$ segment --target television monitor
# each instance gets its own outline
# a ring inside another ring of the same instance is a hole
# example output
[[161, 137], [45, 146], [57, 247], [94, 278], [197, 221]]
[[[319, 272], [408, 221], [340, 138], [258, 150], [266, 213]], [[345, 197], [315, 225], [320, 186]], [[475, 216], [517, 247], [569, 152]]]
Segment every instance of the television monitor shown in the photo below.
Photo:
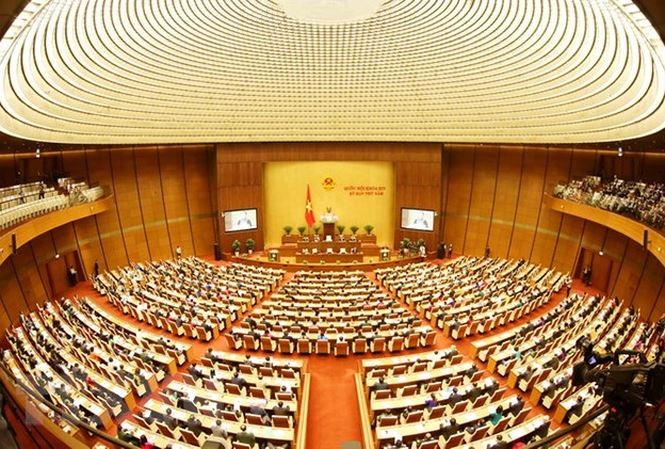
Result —
[[231, 232], [251, 230], [257, 229], [257, 209], [240, 209], [238, 210], [229, 210], [224, 212], [224, 216], [225, 232]]
[[434, 231], [434, 220], [435, 216], [433, 210], [422, 209], [402, 208], [401, 211], [401, 228], [405, 229], [421, 231]]

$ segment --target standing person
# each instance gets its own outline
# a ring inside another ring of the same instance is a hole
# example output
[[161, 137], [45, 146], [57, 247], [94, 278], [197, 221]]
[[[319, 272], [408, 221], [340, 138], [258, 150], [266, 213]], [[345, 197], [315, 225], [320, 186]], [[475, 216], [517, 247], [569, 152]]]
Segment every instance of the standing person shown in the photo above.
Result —
[[97, 259], [95, 259], [93, 269], [93, 279], [96, 279], [99, 275], [99, 264]]
[[182, 256], [182, 248], [178, 245], [175, 250], [175, 254], [177, 259], [180, 259]]
[[75, 286], [78, 281], [78, 274], [76, 269], [71, 264], [68, 270], [68, 275], [70, 286]]
[[451, 242], [448, 246], [448, 258], [451, 258], [453, 253], [453, 245]]
[[584, 270], [582, 276], [583, 283], [587, 286], [590, 286], [591, 282], [591, 278], [592, 272], [590, 265], [587, 265]]
[[491, 253], [490, 247], [488, 246], [486, 246], [484, 256], [485, 258], [489, 258]]
[[570, 296], [571, 291], [572, 287], [572, 278], [568, 277], [566, 281], [566, 296]]

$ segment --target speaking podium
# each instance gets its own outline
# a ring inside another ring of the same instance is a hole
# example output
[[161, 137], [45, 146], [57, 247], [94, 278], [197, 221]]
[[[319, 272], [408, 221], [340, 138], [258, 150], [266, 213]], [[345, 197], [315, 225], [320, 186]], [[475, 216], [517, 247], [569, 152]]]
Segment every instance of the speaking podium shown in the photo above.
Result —
[[328, 223], [323, 223], [323, 235], [324, 241], [328, 240], [328, 236], [330, 236], [330, 240], [334, 240], [335, 230], [335, 222], [330, 222]]
[[[335, 233], [335, 227], [338, 217], [334, 214], [332, 212], [331, 208], [327, 208], [326, 213], [321, 216], [320, 220], [323, 225], [323, 235], [324, 241], [328, 240], [333, 241]], [[327, 237], [330, 236], [330, 239]]]

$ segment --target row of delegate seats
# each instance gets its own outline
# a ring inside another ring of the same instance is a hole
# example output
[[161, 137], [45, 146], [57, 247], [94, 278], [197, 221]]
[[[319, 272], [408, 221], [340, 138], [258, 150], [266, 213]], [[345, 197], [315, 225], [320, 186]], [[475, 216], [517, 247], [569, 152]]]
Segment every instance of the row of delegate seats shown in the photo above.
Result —
[[[549, 322], [545, 326], [531, 328], [531, 326], [525, 327], [526, 332], [522, 335], [516, 335], [509, 341], [502, 344], [499, 351], [491, 353], [488, 357], [488, 371], [497, 373], [502, 376], [507, 376], [511, 369], [521, 363], [523, 359], [533, 358], [535, 352], [539, 351], [546, 347], [556, 347], [555, 342], [562, 341], [564, 338], [577, 335], [582, 329], [586, 329], [597, 315], [604, 303], [602, 299], [594, 296], [590, 297], [585, 296], [584, 300], [577, 302], [578, 306], [572, 306], [571, 313], [567, 313]], [[533, 324], [537, 326], [542, 321], [536, 320]]]
[[[133, 409], [139, 398], [157, 390], [159, 381], [169, 373], [175, 373], [176, 365], [186, 363], [189, 346], [172, 342], [163, 337], [128, 328], [97, 313], [88, 299], [80, 300], [76, 299], [48, 302], [27, 316], [21, 316], [21, 326], [7, 331], [7, 337], [10, 349], [3, 353], [3, 363], [15, 378], [38, 393], [44, 401], [54, 404], [62, 410], [95, 427], [107, 429], [113, 426], [113, 418]], [[43, 405], [37, 402], [38, 407], [68, 433], [75, 433], [77, 428]]]
[[540, 307], [549, 301], [553, 292], [560, 290], [567, 277], [556, 271], [529, 264], [522, 260], [514, 260], [462, 257], [441, 266], [422, 263], [400, 267], [377, 270], [376, 275], [386, 287], [395, 292], [406, 302], [414, 307], [424, 317], [455, 339], [488, 332], [512, 322]]
[[528, 440], [533, 434], [546, 435], [549, 424], [549, 417], [541, 416], [526, 420], [531, 411], [519, 396], [505, 396], [506, 388], [500, 388], [497, 381], [461, 358], [454, 347], [449, 349], [408, 356], [363, 360], [361, 376], [365, 389], [370, 421], [374, 422], [377, 439], [381, 448], [406, 447], [417, 449], [454, 447], [466, 444], [474, 445], [483, 442], [483, 448], [505, 438], [507, 443], [524, 439]]
[[587, 339], [591, 341], [595, 341], [606, 333], [619, 317], [620, 313], [620, 303], [613, 299], [605, 300], [603, 305], [583, 318], [576, 320], [572, 328], [560, 329], [561, 333], [557, 336], [553, 335], [535, 339], [535, 345], [530, 352], [519, 357], [513, 357], [513, 363], [504, 366], [504, 370], [497, 370], [498, 373], [505, 373], [508, 369], [508, 386], [516, 387], [525, 392], [530, 391], [537, 382], [548, 377], [560, 367], [560, 360], [565, 358], [570, 354], [582, 353], [580, 346], [580, 339]]
[[[531, 401], [536, 404], [540, 403], [546, 408], [555, 410], [555, 421], [573, 423], [598, 404], [600, 395], [596, 393], [596, 389], [578, 388], [572, 386], [573, 366], [583, 360], [584, 350], [580, 348], [550, 375], [536, 383], [531, 393]], [[641, 352], [656, 344], [655, 325], [644, 323], [636, 323], [639, 312], [628, 307], [602, 337], [591, 343], [596, 351], [603, 353], [612, 353], [617, 350], [624, 349]], [[626, 363], [630, 357], [624, 356], [621, 362]], [[577, 404], [581, 398], [583, 405]]]
[[310, 354], [333, 354], [341, 356], [357, 353], [390, 351], [397, 352], [407, 349], [431, 346], [435, 343], [436, 333], [387, 294], [361, 272], [339, 272], [335, 275], [323, 275], [311, 272], [300, 272], [267, 300], [238, 326], [234, 327], [227, 337], [230, 346], [235, 349], [263, 350], [272, 352]]
[[477, 358], [483, 362], [487, 362], [490, 356], [495, 353], [500, 353], [509, 349], [517, 347], [539, 334], [555, 327], [562, 322], [568, 321], [584, 303], [582, 295], [572, 294], [564, 299], [553, 309], [519, 326], [515, 326], [508, 330], [485, 338], [475, 340], [471, 342], [472, 352], [472, 356]]
[[229, 327], [239, 314], [252, 308], [260, 298], [274, 288], [283, 276], [283, 271], [236, 264], [218, 267], [196, 258], [179, 259], [169, 261], [142, 263], [109, 272], [99, 276], [94, 282], [98, 290], [107, 295], [107, 299], [122, 311], [157, 328], [165, 330], [178, 336], [186, 336], [208, 342], [218, 336], [219, 332]]
[[301, 405], [299, 392], [303, 385], [305, 363], [301, 360], [285, 359], [274, 359], [270, 356], [258, 357], [214, 350], [209, 348], [199, 362], [193, 364], [184, 372], [177, 375], [158, 395], [158, 399], [152, 399], [145, 403], [142, 409], [129, 420], [122, 423], [123, 432], [128, 429], [132, 436], [147, 434], [151, 442], [160, 441], [197, 447], [212, 438], [224, 447], [238, 447], [241, 432], [251, 433], [256, 442], [273, 447], [291, 447], [298, 423], [297, 418]]

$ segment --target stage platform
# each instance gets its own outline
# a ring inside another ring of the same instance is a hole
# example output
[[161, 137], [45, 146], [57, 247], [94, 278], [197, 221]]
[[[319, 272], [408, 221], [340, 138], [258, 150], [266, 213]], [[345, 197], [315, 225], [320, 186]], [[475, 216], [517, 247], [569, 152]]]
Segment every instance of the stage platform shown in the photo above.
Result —
[[427, 257], [417, 256], [410, 256], [404, 257], [395, 252], [391, 253], [390, 260], [380, 262], [378, 257], [363, 257], [363, 262], [344, 262], [316, 263], [312, 262], [308, 263], [296, 263], [296, 257], [281, 257], [279, 262], [272, 262], [268, 260], [267, 253], [263, 252], [259, 252], [251, 255], [241, 255], [237, 256], [229, 255], [225, 255], [227, 260], [237, 262], [271, 268], [282, 269], [291, 272], [303, 270], [318, 271], [335, 271], [352, 270], [371, 271], [376, 269], [389, 267], [424, 261]]

